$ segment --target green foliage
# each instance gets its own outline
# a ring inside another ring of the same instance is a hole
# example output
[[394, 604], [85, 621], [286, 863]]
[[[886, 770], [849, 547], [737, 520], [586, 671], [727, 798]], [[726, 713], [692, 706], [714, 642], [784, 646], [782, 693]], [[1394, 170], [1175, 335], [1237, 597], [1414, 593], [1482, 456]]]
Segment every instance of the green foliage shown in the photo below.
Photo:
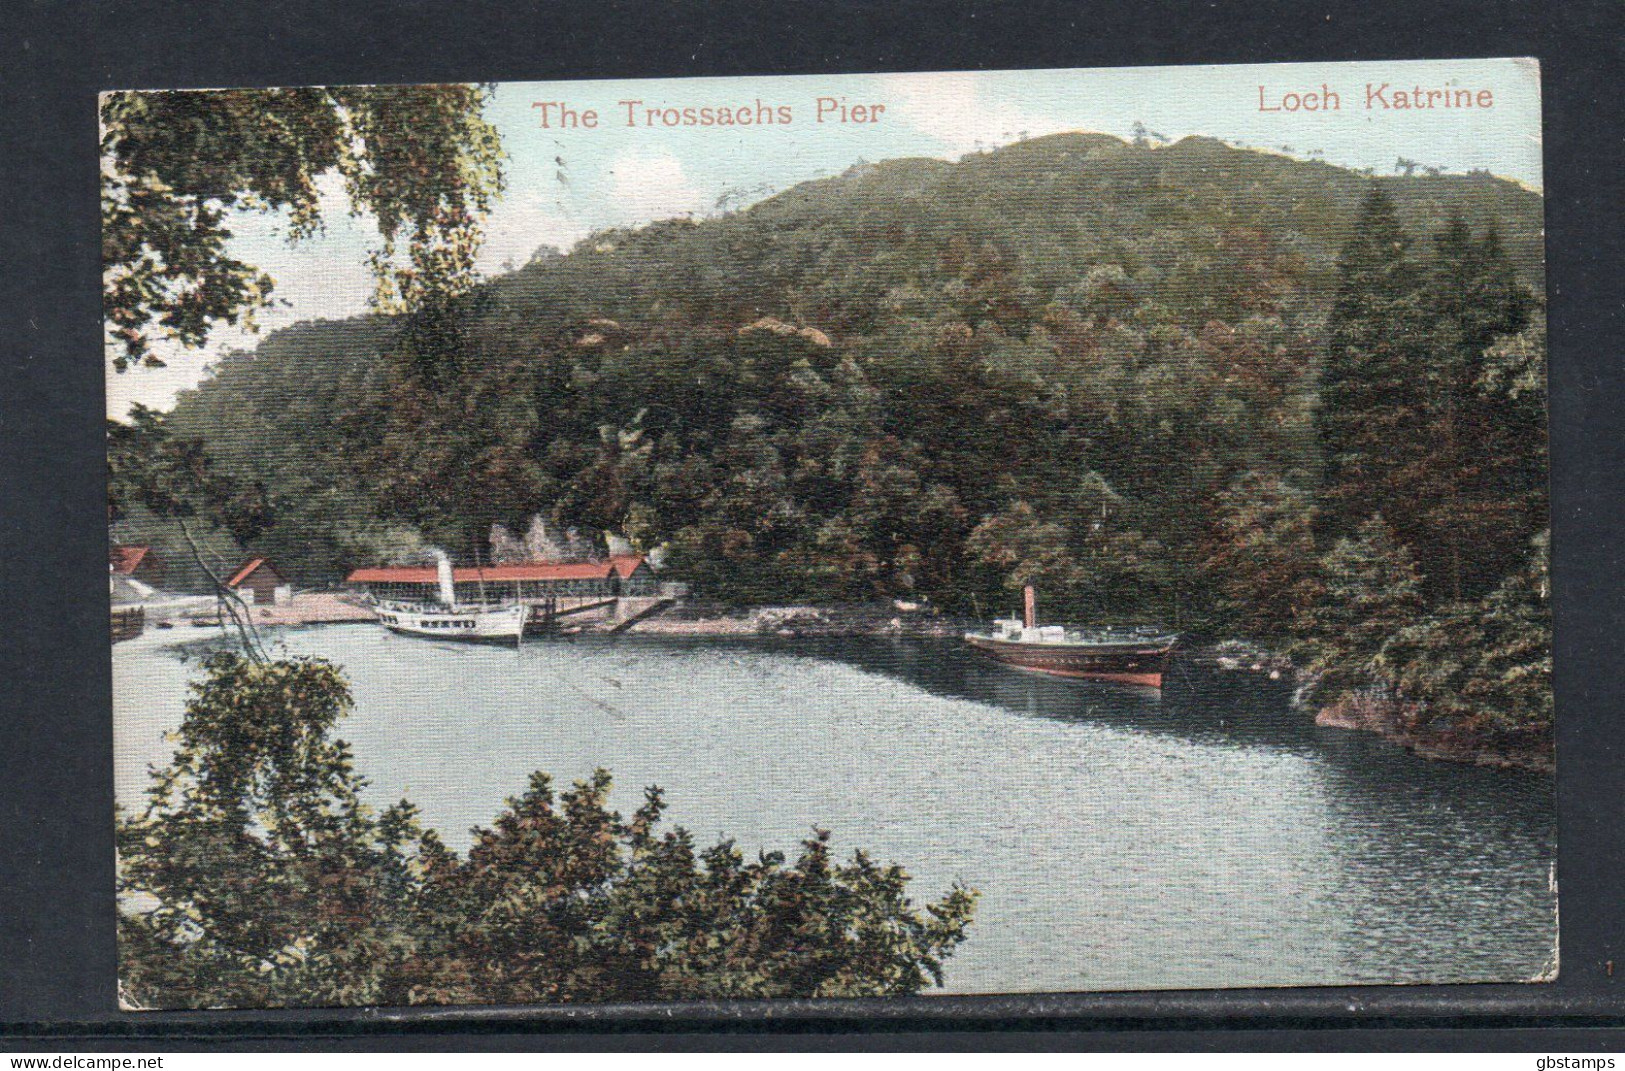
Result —
[[166, 587], [219, 594], [220, 583], [241, 560], [243, 542], [268, 540], [275, 515], [263, 481], [226, 474], [198, 439], [178, 436], [166, 415], [137, 404], [126, 422], [108, 421], [108, 516], [111, 541], [151, 546], [166, 565]]
[[387, 877], [406, 872], [402, 835], [411, 814], [400, 807], [376, 819], [365, 810], [348, 748], [329, 734], [350, 703], [348, 688], [334, 665], [317, 660], [263, 663], [227, 653], [211, 657], [204, 680], [194, 683], [171, 766], [155, 773], [144, 815], [119, 822], [120, 894], [138, 897], [138, 908], [120, 913], [123, 980], [137, 1001], [155, 1006], [247, 1006], [270, 1003], [357, 1003], [374, 995], [363, 963], [390, 941], [392, 914], [398, 911]]
[[1380, 515], [1368, 518], [1351, 537], [1340, 538], [1319, 564], [1321, 595], [1298, 622], [1299, 639], [1294, 650], [1314, 684], [1315, 699], [1330, 702], [1364, 689], [1381, 688], [1389, 683], [1380, 658], [1389, 639], [1417, 622], [1423, 610], [1420, 576], [1408, 548], [1396, 540], [1392, 530]]
[[198, 439], [176, 439], [164, 415], [139, 404], [132, 409], [128, 422], [108, 421], [108, 517], [115, 522], [132, 508], [143, 508], [156, 516], [175, 519], [202, 518], [203, 523], [217, 523], [239, 540], [251, 540], [264, 531], [270, 520], [262, 484], [242, 485], [222, 476]]
[[[909, 596], [964, 610], [1003, 596], [1013, 577], [967, 543], [973, 530], [1023, 504], [1066, 528], [1060, 541], [1079, 564], [1131, 551], [1145, 560], [1049, 596], [1057, 614], [1136, 613], [1210, 624], [1226, 580], [1205, 524], [1238, 478], [1312, 487], [1321, 461], [1313, 421], [1320, 333], [1337, 275], [1333, 263], [1367, 181], [1333, 168], [1234, 150], [1200, 138], [1153, 150], [1098, 136], [1066, 135], [1032, 140], [960, 162], [893, 160], [797, 187], [734, 215], [595, 234], [566, 256], [541, 258], [463, 298], [399, 320], [307, 325], [275, 335], [179, 401], [174, 418], [230, 470], [265, 480], [278, 517], [276, 561], [303, 582], [326, 582], [373, 560], [377, 526], [413, 531], [470, 557], [495, 521], [524, 529], [531, 514], [670, 546], [673, 572], [713, 596], [740, 602]], [[1460, 206], [1472, 223], [1497, 219], [1517, 262], [1538, 278], [1539, 198], [1487, 180], [1420, 176], [1385, 180], [1401, 223]], [[1102, 493], [1113, 501], [1107, 527], [1086, 509]]]
[[1549, 750], [1552, 744], [1553, 708], [1548, 536], [1544, 532], [1534, 540], [1534, 551], [1525, 568], [1511, 575], [1480, 601], [1447, 605], [1425, 619], [1398, 631], [1385, 645], [1379, 660], [1384, 671], [1406, 697], [1421, 704], [1413, 718], [1415, 726], [1454, 738], [1517, 748]]
[[1454, 212], [1435, 238], [1435, 256], [1419, 263], [1387, 197], [1375, 186], [1364, 207], [1360, 235], [1347, 245], [1339, 262], [1340, 287], [1333, 311], [1317, 426], [1325, 449], [1325, 480], [1321, 491], [1323, 527], [1332, 534], [1347, 534], [1370, 511], [1382, 511], [1417, 556], [1429, 597], [1458, 600], [1482, 595], [1513, 567], [1529, 537], [1544, 525], [1544, 413], [1528, 394], [1510, 395], [1491, 373], [1491, 347], [1500, 339], [1517, 336], [1528, 324], [1534, 301], [1505, 255], [1494, 227], [1478, 240], [1463, 217]]
[[480, 240], [479, 223], [501, 185], [501, 148], [496, 130], [480, 116], [489, 89], [471, 85], [443, 85], [137, 92], [110, 92], [101, 98], [104, 308], [116, 368], [162, 364], [151, 348], [157, 336], [198, 347], [216, 324], [238, 322], [269, 302], [274, 283], [268, 274], [226, 253], [233, 211], [286, 211], [292, 238], [308, 237], [321, 229], [321, 180], [330, 174], [341, 180], [353, 212], [374, 215], [382, 242], [372, 257], [383, 307], [409, 307], [467, 286]]
[[629, 820], [607, 807], [610, 778], [603, 770], [561, 794], [538, 772], [463, 858], [449, 851], [404, 800], [376, 815], [362, 801], [365, 784], [333, 730], [352, 702], [337, 667], [318, 659], [256, 663], [228, 653], [212, 656], [192, 692], [171, 765], [155, 773], [146, 811], [119, 821], [121, 978], [129, 997], [146, 1007], [637, 1001], [733, 997], [905, 996], [942, 981], [943, 963], [967, 933], [976, 894], [956, 886], [941, 900], [916, 909], [906, 894], [908, 875], [857, 852], [847, 864], [833, 861], [825, 831], [810, 836], [793, 863], [773, 852], [748, 862], [730, 841], [699, 851], [683, 829], [659, 830], [664, 803], [657, 788]]
[[[1325, 592], [1303, 627], [1310, 670], [1319, 678], [1316, 695], [1332, 700], [1358, 692], [1389, 697], [1410, 730], [1482, 745], [1543, 750], [1551, 747], [1550, 633], [1543, 548], [1534, 565], [1520, 569], [1518, 557], [1547, 522], [1544, 322], [1491, 224], [1480, 239], [1456, 212], [1435, 235], [1432, 259], [1418, 260], [1389, 200], [1375, 187], [1363, 207], [1360, 233], [1343, 248], [1317, 423], [1325, 458], [1320, 517], [1325, 532], [1357, 534], [1338, 543], [1323, 565]], [[1354, 531], [1355, 519], [1375, 509], [1392, 521], [1397, 544], [1366, 526]]]
[[1113, 515], [1122, 503], [1098, 476], [1092, 474], [1085, 478], [1069, 522], [1042, 519], [1030, 504], [1020, 500], [1005, 511], [984, 520], [969, 536], [968, 547], [982, 562], [1006, 577], [1006, 589], [1016, 593], [1030, 582], [1045, 592], [1046, 606], [1098, 618], [1127, 618], [1155, 613], [1168, 584], [1167, 565], [1161, 547], [1136, 530], [1119, 528]]
[[1411, 252], [1412, 240], [1400, 224], [1394, 205], [1381, 185], [1373, 185], [1362, 205], [1358, 225], [1338, 258], [1338, 291], [1329, 317], [1327, 351], [1316, 418], [1316, 432], [1325, 452], [1324, 477], [1320, 493], [1322, 524], [1333, 537], [1351, 534], [1374, 510], [1408, 518], [1414, 509], [1409, 477], [1427, 451], [1420, 434], [1419, 404], [1427, 363], [1422, 286], [1424, 277]]
[[1313, 527], [1315, 513], [1312, 496], [1279, 478], [1248, 472], [1239, 477], [1219, 500], [1202, 568], [1213, 578], [1219, 612], [1250, 636], [1272, 639], [1291, 636], [1306, 627], [1302, 617], [1324, 598], [1324, 587], [1319, 573]]
[[[206, 439], [227, 468], [268, 478], [282, 533], [315, 531], [306, 549], [287, 539], [275, 557], [301, 580], [328, 580], [365, 561], [371, 525], [412, 528], [468, 554], [496, 520], [520, 527], [537, 511], [563, 527], [585, 525], [671, 546], [674, 569], [715, 595], [741, 601], [910, 595], [965, 609], [1010, 582], [964, 545], [972, 528], [1021, 502], [1071, 523], [1071, 501], [1086, 479], [1099, 478], [1118, 503], [1109, 535], [1150, 548], [1155, 588], [1133, 588], [1152, 614], [1208, 605], [1197, 542], [1185, 522], [1245, 470], [1288, 473], [1310, 449], [1313, 297], [1325, 285], [1309, 249], [1335, 239], [1346, 191], [1328, 168], [1313, 239], [1266, 228], [1286, 202], [1232, 203], [1226, 185], [1206, 182], [1212, 145], [1136, 151], [1106, 138], [1045, 138], [957, 165], [902, 160], [788, 191], [733, 217], [600, 234], [567, 256], [542, 259], [474, 294], [374, 332], [365, 322], [306, 326], [270, 337], [254, 359], [232, 359], [177, 405], [176, 422]], [[1184, 212], [1140, 213], [1132, 205], [1158, 184], [1200, 185]], [[1117, 226], [1056, 227], [1055, 203], [1093, 205]], [[1067, 534], [1075, 555], [1088, 557], [1093, 518]], [[1268, 176], [1278, 193], [1303, 193], [1292, 171]], [[1071, 613], [1092, 613], [1101, 596], [1078, 596]]]
[[1516, 278], [1493, 227], [1479, 240], [1459, 216], [1453, 216], [1435, 238], [1438, 252], [1428, 288], [1433, 345], [1426, 392], [1427, 405], [1422, 436], [1433, 451], [1417, 471], [1410, 493], [1426, 505], [1418, 519], [1423, 531], [1415, 542], [1434, 591], [1455, 600], [1481, 596], [1517, 566], [1530, 537], [1545, 525], [1545, 432], [1543, 407], [1520, 403], [1486, 384], [1490, 349], [1500, 339], [1517, 336], [1528, 324], [1534, 299]]

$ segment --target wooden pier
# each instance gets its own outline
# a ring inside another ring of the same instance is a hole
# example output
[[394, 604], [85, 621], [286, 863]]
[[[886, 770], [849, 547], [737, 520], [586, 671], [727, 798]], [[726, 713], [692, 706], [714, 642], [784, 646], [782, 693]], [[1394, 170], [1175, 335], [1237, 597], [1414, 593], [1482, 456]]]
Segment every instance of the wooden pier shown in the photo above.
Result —
[[141, 606], [121, 606], [111, 608], [110, 624], [111, 628], [111, 642], [115, 643], [134, 638], [142, 634], [145, 626], [145, 612]]
[[[321, 592], [305, 592], [294, 595], [288, 602], [262, 605], [256, 604], [246, 607], [247, 619], [254, 625], [264, 626], [375, 621], [376, 616], [372, 609], [350, 595]], [[230, 619], [216, 603], [207, 612], [190, 614], [185, 618], [190, 624], [198, 626], [217, 626]]]
[[[607, 630], [613, 634], [619, 634], [630, 629], [639, 623], [661, 612], [676, 603], [676, 599], [669, 597], [653, 597], [651, 598], [625, 598], [617, 609], [625, 613]], [[648, 605], [636, 605], [644, 603]]]
[[[538, 599], [525, 600], [531, 607], [531, 616], [525, 630], [530, 634], [544, 634], [561, 630], [561, 619], [592, 614], [596, 611], [605, 611], [598, 617], [613, 618], [620, 596], [587, 595], [583, 596], [548, 596]], [[580, 631], [586, 630], [588, 626], [584, 623]]]

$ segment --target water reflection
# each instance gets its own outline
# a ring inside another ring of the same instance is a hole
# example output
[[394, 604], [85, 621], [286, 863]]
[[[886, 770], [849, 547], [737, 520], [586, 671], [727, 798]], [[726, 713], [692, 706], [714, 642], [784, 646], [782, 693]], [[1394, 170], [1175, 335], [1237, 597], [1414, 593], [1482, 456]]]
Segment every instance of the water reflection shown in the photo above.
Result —
[[1321, 734], [1309, 719], [1288, 709], [1289, 686], [1250, 675], [1205, 671], [1177, 661], [1160, 689], [1107, 682], [1058, 678], [1003, 666], [953, 641], [881, 640], [860, 642], [838, 640], [760, 641], [764, 648], [788, 655], [841, 661], [867, 672], [899, 676], [937, 696], [992, 704], [1017, 714], [1171, 735], [1202, 745], [1268, 748], [1303, 754], [1320, 750]]

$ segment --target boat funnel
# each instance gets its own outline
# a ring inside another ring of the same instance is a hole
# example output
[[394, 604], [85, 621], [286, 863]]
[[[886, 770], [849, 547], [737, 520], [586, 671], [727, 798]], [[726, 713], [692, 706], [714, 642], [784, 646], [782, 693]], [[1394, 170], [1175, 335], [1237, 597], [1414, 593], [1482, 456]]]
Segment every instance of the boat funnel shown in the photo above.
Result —
[[436, 551], [437, 569], [437, 577], [440, 600], [445, 606], [454, 606], [456, 601], [453, 567], [445, 552]]
[[1024, 590], [1024, 627], [1030, 629], [1037, 627], [1036, 622], [1036, 597], [1033, 585], [1025, 585]]

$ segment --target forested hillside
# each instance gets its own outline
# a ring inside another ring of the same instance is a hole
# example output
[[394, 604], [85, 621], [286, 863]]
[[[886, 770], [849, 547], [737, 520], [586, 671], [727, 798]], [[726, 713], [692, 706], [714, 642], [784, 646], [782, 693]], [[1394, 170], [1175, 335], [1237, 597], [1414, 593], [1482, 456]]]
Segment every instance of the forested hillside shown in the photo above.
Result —
[[1097, 135], [1056, 135], [951, 162], [897, 159], [800, 186], [731, 216], [595, 234], [567, 255], [546, 254], [449, 305], [408, 319], [301, 324], [227, 360], [164, 421], [170, 437], [201, 440], [212, 469], [258, 503], [251, 545], [308, 584], [433, 543], [468, 557], [497, 521], [522, 528], [531, 514], [668, 548], [671, 571], [711, 596], [743, 602], [921, 597], [952, 611], [1008, 606], [1013, 588], [1036, 580], [1057, 617], [1163, 620], [1180, 627], [1292, 644], [1323, 681], [1323, 698], [1398, 688], [1453, 726], [1480, 729], [1537, 746], [1547, 730], [1521, 713], [1546, 684], [1544, 383], [1540, 196], [1484, 174], [1373, 177], [1193, 137], [1160, 149]]

